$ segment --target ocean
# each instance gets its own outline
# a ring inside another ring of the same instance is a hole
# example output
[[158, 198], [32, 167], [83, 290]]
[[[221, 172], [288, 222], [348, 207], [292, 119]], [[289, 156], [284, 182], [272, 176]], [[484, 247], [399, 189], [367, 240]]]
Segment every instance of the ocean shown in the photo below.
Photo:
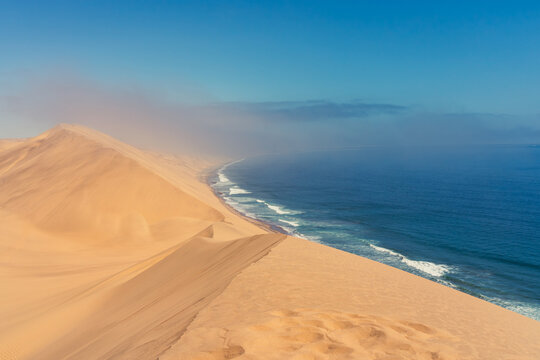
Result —
[[214, 191], [230, 205], [245, 215], [265, 222], [284, 232], [369, 258], [446, 285], [540, 321], [540, 146], [477, 146], [460, 148], [438, 147], [385, 148], [376, 147], [347, 150], [259, 156], [229, 163], [217, 171], [211, 181]]

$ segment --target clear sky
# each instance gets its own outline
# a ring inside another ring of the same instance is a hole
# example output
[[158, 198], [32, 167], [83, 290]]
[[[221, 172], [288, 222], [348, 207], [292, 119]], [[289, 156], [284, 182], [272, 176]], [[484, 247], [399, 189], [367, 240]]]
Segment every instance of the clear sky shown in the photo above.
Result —
[[423, 111], [447, 113], [482, 113], [527, 116], [540, 114], [540, 1], [220, 1], [24, 1], [0, 1], [0, 95], [15, 87], [19, 74], [33, 73], [46, 76], [61, 69], [69, 69], [102, 84], [115, 85], [132, 84], [173, 100], [225, 102], [261, 102], [318, 100], [335, 102], [356, 101], [414, 107]]

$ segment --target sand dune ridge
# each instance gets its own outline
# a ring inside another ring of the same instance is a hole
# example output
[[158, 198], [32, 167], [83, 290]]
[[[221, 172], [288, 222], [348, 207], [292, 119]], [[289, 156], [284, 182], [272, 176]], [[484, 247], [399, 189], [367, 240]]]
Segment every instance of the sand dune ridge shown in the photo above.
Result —
[[363, 258], [302, 239], [275, 233], [229, 210], [199, 178], [204, 169], [217, 163], [211, 159], [159, 154], [138, 149], [90, 129], [74, 125], [60, 125], [34, 138], [0, 142], [0, 320], [0, 359], [11, 359], [395, 359], [540, 359], [540, 323], [444, 286]]

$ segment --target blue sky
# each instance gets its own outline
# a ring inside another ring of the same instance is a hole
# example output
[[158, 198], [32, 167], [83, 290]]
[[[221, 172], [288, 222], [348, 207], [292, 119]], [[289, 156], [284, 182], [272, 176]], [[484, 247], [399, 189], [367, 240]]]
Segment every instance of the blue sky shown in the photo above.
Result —
[[133, 86], [175, 102], [272, 102], [301, 101], [356, 102], [413, 107], [419, 111], [431, 113], [479, 113], [513, 115], [527, 118], [527, 126], [536, 124], [529, 118], [540, 113], [540, 1], [200, 1], [0, 1], [0, 94], [9, 94], [27, 76], [53, 77], [60, 72], [73, 72], [105, 86]]

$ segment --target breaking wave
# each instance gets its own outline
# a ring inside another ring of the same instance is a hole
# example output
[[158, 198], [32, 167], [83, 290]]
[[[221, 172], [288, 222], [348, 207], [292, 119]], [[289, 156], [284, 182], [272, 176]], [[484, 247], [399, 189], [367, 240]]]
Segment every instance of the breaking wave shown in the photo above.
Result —
[[229, 189], [229, 194], [232, 195], [246, 194], [250, 194], [250, 192], [237, 186], [234, 186]]
[[436, 277], [441, 277], [450, 272], [451, 271], [451, 267], [447, 265], [439, 264], [431, 263], [433, 262], [412, 260], [399, 253], [385, 248], [370, 244], [370, 247], [379, 252], [385, 253], [396, 257], [405, 264], [413, 268], [430, 275]]

